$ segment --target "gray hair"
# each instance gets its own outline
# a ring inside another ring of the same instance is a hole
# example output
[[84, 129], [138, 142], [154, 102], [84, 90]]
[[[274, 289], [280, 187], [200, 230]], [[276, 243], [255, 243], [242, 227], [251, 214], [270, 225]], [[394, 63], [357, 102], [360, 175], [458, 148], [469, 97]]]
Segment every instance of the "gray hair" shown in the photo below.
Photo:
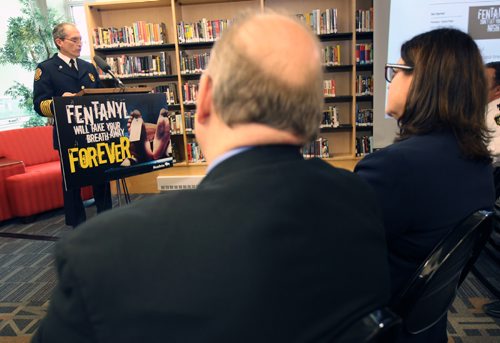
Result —
[[72, 23], [64, 22], [57, 25], [53, 28], [52, 35], [54, 43], [59, 51], [59, 47], [56, 42], [56, 39], [65, 39], [66, 37], [66, 32], [65, 30], [66, 26], [70, 26], [77, 27]]
[[[215, 43], [208, 69], [208, 73], [213, 82], [213, 101], [215, 109], [225, 123], [229, 126], [245, 123], [257, 123], [264, 124], [273, 128], [290, 132], [302, 138], [305, 142], [314, 139], [318, 134], [324, 100], [322, 86], [323, 74], [318, 60], [318, 68], [304, 76], [299, 85], [290, 84], [285, 77], [279, 78], [265, 71], [258, 65], [258, 61], [252, 60], [237, 43], [239, 29], [252, 18], [269, 14], [269, 13], [247, 15], [238, 20], [225, 30], [220, 40]], [[319, 50], [319, 40], [301, 21], [295, 20], [311, 37]]]

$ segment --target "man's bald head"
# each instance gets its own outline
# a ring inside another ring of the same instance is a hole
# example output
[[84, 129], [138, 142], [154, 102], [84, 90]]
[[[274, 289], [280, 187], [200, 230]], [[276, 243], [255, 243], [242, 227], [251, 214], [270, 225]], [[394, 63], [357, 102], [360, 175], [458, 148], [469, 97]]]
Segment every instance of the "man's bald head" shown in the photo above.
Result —
[[320, 53], [318, 40], [306, 26], [293, 18], [273, 13], [252, 14], [239, 20], [223, 33], [222, 38], [215, 44], [207, 72], [213, 83], [213, 101], [215, 110], [226, 124], [230, 126], [246, 123], [258, 123], [296, 134], [305, 142], [314, 138], [318, 131], [323, 103], [322, 82], [323, 77], [320, 61]]

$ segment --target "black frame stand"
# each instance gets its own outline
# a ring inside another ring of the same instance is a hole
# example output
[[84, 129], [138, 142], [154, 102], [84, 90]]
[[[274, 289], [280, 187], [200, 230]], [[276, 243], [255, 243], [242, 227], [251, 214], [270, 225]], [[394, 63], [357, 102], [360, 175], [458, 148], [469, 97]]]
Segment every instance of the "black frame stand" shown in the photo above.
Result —
[[[118, 206], [122, 206], [122, 196], [124, 199], [125, 204], [129, 204], [131, 201], [130, 196], [125, 178], [119, 178], [121, 179], [116, 179], [116, 186], [118, 202]], [[123, 189], [123, 194], [122, 191], [122, 187]]]

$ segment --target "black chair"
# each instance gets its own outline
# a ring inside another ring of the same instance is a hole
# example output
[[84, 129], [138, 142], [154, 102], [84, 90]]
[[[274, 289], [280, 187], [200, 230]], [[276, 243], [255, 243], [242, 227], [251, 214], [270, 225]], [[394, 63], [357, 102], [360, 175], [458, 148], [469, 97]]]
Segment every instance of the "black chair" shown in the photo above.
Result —
[[375, 310], [351, 324], [336, 337], [332, 342], [339, 343], [380, 343], [391, 342], [387, 337], [392, 337], [392, 331], [396, 329], [401, 322], [400, 318], [387, 308], [383, 308]]
[[456, 291], [471, 269], [491, 233], [492, 227], [492, 212], [484, 211], [477, 211], [464, 220], [437, 245], [425, 261], [417, 270], [405, 289], [391, 303], [390, 308], [403, 319], [402, 329], [411, 334], [417, 334], [425, 331], [437, 323], [447, 312], [456, 295]]

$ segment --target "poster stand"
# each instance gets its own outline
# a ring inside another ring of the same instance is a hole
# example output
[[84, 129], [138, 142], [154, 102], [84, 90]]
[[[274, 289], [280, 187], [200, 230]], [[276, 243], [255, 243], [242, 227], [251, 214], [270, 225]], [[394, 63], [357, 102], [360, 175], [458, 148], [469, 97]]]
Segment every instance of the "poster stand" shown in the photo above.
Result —
[[[75, 95], [77, 96], [98, 95], [121, 94], [129, 94], [148, 93], [152, 92], [152, 87], [126, 87], [124, 88], [93, 88], [83, 89]], [[125, 204], [129, 204], [131, 201], [126, 180], [126, 178], [116, 178], [115, 183], [118, 201], [118, 206], [122, 206], [122, 197]]]

